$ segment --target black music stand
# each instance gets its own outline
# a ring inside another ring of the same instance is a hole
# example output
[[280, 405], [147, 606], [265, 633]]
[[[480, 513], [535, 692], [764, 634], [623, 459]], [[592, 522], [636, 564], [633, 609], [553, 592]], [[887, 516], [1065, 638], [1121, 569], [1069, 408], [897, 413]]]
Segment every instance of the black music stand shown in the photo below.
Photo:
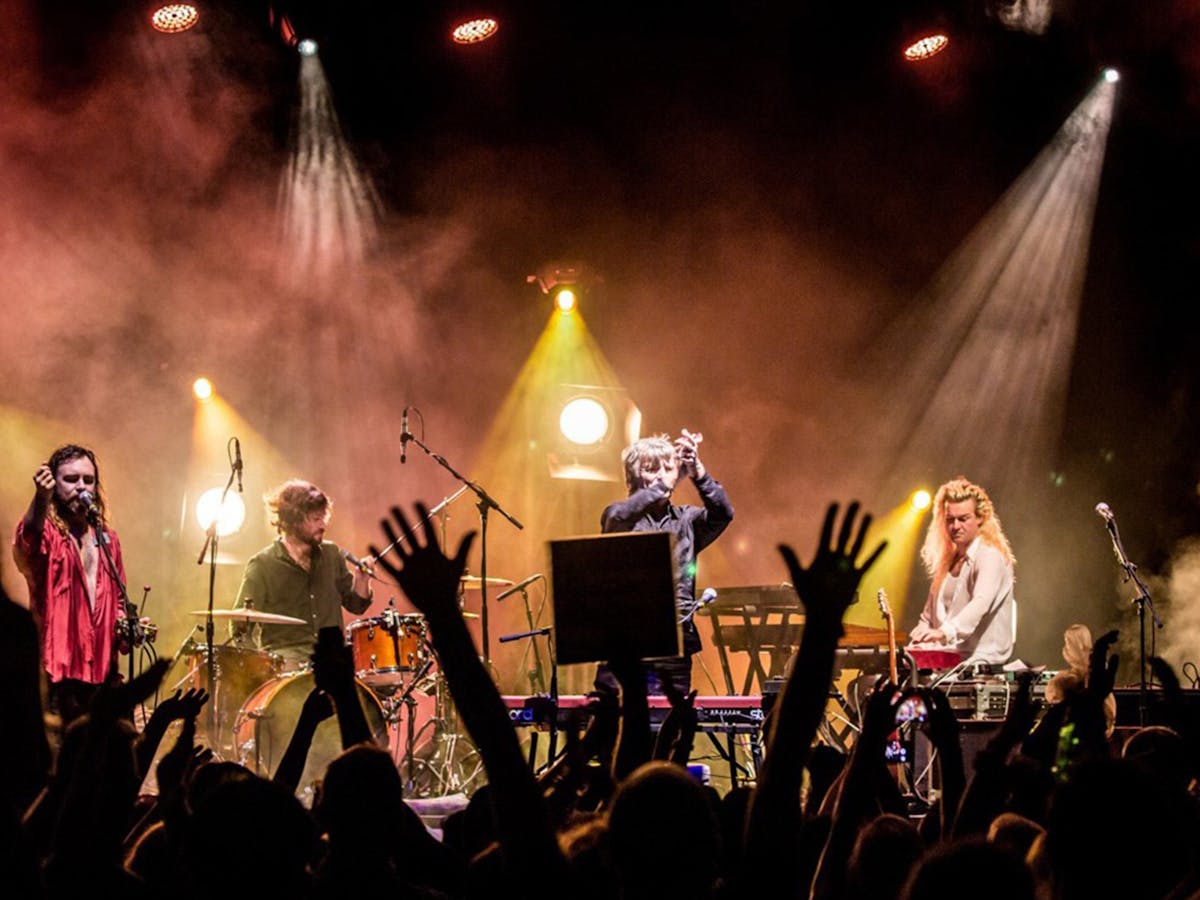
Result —
[[675, 603], [675, 584], [672, 536], [664, 532], [635, 532], [550, 541], [555, 640], [559, 665], [605, 661], [619, 657], [642, 659], [682, 655], [682, 639]]

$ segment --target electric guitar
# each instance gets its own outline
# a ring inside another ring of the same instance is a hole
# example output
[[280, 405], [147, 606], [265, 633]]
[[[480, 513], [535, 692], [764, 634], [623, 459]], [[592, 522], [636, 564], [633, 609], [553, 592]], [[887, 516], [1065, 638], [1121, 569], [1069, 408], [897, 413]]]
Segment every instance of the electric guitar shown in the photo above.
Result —
[[892, 683], [898, 685], [898, 678], [895, 625], [887, 594], [884, 589], [880, 588], [877, 593], [877, 600], [880, 612], [885, 621], [888, 635], [889, 669], [889, 677]]

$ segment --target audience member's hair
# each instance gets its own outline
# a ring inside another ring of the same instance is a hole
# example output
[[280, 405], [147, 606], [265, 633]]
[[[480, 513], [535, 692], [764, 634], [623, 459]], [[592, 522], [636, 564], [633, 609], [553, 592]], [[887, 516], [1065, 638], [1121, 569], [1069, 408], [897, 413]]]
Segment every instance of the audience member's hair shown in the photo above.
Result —
[[1022, 858], [1001, 847], [980, 838], [970, 838], [938, 846], [928, 853], [912, 872], [900, 896], [905, 900], [959, 900], [967, 894], [974, 900], [1034, 900], [1034, 884], [1032, 875]]
[[716, 815], [708, 794], [694, 778], [677, 765], [657, 761], [643, 764], [619, 785], [609, 812], [609, 842], [616, 876], [625, 897], [705, 897], [714, 889], [721, 857], [720, 835]]
[[899, 816], [885, 813], [861, 828], [847, 864], [847, 895], [862, 900], [886, 900], [896, 897], [925, 847], [920, 835], [913, 823]]

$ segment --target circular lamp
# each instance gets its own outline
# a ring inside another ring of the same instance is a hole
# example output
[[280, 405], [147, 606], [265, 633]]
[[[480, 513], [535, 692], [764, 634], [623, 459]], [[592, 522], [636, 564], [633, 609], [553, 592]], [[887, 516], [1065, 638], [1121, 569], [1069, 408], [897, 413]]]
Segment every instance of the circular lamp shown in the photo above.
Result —
[[179, 33], [189, 29], [196, 25], [199, 19], [199, 11], [195, 3], [160, 3], [152, 10], [150, 21], [153, 28], [157, 31], [170, 34]]
[[604, 406], [592, 397], [576, 397], [567, 402], [560, 413], [559, 426], [561, 432], [571, 443], [584, 447], [592, 446], [603, 440], [609, 429], [609, 415]]
[[224, 489], [215, 487], [204, 492], [199, 498], [196, 505], [196, 516], [201, 528], [206, 531], [216, 522], [216, 533], [218, 537], [224, 537], [237, 532], [245, 522], [246, 508], [241, 496], [235, 492], [226, 492], [222, 504], [222, 494]]

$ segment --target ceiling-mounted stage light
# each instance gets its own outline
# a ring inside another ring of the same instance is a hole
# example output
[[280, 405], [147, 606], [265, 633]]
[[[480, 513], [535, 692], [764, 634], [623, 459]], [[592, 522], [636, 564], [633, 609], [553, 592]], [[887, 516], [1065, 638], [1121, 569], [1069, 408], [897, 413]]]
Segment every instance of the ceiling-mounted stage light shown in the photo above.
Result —
[[949, 44], [949, 36], [943, 32], [936, 31], [923, 34], [909, 41], [903, 48], [903, 57], [910, 62], [918, 62], [926, 60], [942, 52]]
[[195, 3], [181, 2], [154, 2], [150, 8], [150, 24], [157, 31], [168, 34], [174, 34], [189, 30], [198, 23], [200, 16], [198, 7]]
[[577, 297], [575, 291], [567, 286], [563, 286], [556, 289], [554, 293], [554, 301], [557, 308], [563, 312], [570, 312], [575, 308], [577, 301]]
[[453, 42], [461, 45], [478, 44], [495, 36], [499, 29], [499, 23], [495, 18], [488, 16], [482, 16], [461, 20], [455, 23], [451, 30], [451, 38]]
[[527, 283], [537, 285], [541, 293], [551, 297], [557, 309], [563, 313], [569, 313], [576, 309], [582, 295], [586, 293], [594, 279], [587, 272], [582, 263], [549, 263], [536, 274], [526, 276]]

